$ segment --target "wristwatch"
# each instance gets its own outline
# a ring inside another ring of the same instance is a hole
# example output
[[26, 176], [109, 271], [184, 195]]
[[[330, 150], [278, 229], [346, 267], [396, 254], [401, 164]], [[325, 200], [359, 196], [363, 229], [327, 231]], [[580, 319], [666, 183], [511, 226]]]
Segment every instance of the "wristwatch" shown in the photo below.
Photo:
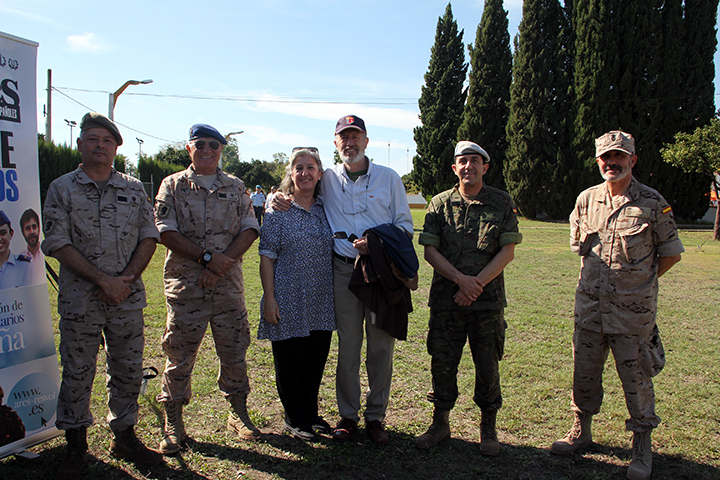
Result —
[[198, 260], [198, 264], [199, 262], [205, 268], [212, 259], [212, 252], [208, 251], [209, 250], [204, 250]]

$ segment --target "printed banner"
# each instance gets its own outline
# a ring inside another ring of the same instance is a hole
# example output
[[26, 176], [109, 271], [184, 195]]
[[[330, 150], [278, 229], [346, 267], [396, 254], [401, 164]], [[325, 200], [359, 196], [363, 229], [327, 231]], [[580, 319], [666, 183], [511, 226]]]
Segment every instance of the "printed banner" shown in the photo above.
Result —
[[41, 215], [37, 138], [36, 73], [37, 43], [0, 32], [0, 459], [61, 434], [55, 427], [57, 400], [60, 382], [45, 272], [45, 259], [40, 249]]

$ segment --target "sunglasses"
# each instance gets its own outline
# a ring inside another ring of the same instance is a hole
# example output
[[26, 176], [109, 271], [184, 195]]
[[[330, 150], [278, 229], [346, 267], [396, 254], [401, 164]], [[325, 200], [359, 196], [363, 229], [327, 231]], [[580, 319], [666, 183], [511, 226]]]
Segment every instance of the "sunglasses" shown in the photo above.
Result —
[[300, 150], [307, 150], [313, 153], [318, 153], [318, 149], [315, 147], [295, 147], [292, 149], [292, 153], [293, 153]]
[[197, 150], [203, 150], [208, 143], [209, 145], [212, 150], [216, 150], [220, 147], [220, 143], [217, 141], [211, 141], [207, 142], [203, 140], [199, 140], [194, 142], [194, 145]]

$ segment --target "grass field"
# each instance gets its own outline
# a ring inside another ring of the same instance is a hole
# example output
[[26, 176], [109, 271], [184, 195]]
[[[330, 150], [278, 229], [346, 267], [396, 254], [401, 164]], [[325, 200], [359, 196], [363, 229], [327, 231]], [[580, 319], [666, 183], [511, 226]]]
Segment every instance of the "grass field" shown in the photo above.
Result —
[[[210, 338], [206, 336], [193, 379], [194, 398], [185, 410], [186, 426], [195, 443], [178, 457], [166, 457], [167, 465], [145, 472], [108, 455], [104, 376], [96, 377], [92, 408], [97, 423], [88, 431], [92, 458], [85, 478], [100, 479], [444, 479], [622, 479], [630, 457], [631, 434], [623, 429], [627, 413], [612, 357], [608, 361], [605, 378], [605, 403], [593, 426], [595, 445], [583, 454], [561, 457], [549, 454], [550, 443], [565, 434], [572, 421], [569, 407], [572, 367], [571, 337], [573, 300], [580, 259], [568, 250], [568, 225], [520, 220], [524, 241], [516, 250], [516, 258], [505, 271], [508, 295], [506, 355], [500, 366], [504, 403], [497, 420], [502, 450], [497, 458], [482, 457], [479, 452], [479, 409], [472, 403], [473, 369], [468, 349], [459, 370], [460, 399], [451, 415], [452, 439], [428, 453], [415, 449], [412, 438], [426, 430], [433, 409], [425, 397], [431, 382], [425, 339], [428, 311], [426, 305], [432, 271], [421, 257], [420, 288], [413, 294], [415, 311], [411, 315], [407, 342], [397, 342], [393, 391], [386, 421], [391, 438], [386, 446], [372, 445], [361, 430], [349, 443], [337, 444], [328, 439], [310, 445], [282, 434], [282, 408], [275, 389], [270, 343], [254, 340], [247, 354], [252, 392], [249, 402], [253, 419], [266, 435], [261, 443], [243, 443], [226, 432], [227, 404], [216, 389], [217, 361]], [[681, 262], [661, 279], [658, 319], [667, 355], [667, 366], [655, 380], [658, 414], [664, 419], [653, 435], [654, 479], [720, 479], [720, 373], [718, 368], [720, 317], [720, 243], [710, 241], [708, 232], [680, 232], [686, 251]], [[162, 284], [163, 247], [159, 248], [144, 277], [149, 293], [146, 321], [145, 363], [162, 370], [165, 361], [159, 345], [166, 319]], [[31, 449], [41, 457], [34, 460], [11, 457], [0, 461], [0, 479], [15, 480], [52, 478], [65, 443], [60, 437]], [[140, 437], [154, 448], [161, 438], [162, 413], [155, 399], [160, 383], [153, 379], [141, 400]], [[244, 259], [246, 298], [254, 338], [257, 331], [261, 291], [256, 244]], [[332, 425], [338, 420], [334, 391], [334, 369], [337, 347], [334, 339], [321, 392], [321, 410]], [[422, 227], [423, 211], [414, 211], [416, 233]], [[50, 291], [53, 313], [56, 300]]]

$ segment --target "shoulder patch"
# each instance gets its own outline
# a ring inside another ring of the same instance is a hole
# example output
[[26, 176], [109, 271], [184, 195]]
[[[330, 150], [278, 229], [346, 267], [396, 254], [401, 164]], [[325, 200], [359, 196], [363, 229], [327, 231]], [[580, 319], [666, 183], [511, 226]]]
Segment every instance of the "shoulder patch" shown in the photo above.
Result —
[[47, 234], [51, 233], [55, 225], [55, 221], [51, 219], [49, 219], [45, 221], [43, 228], [44, 233]]
[[165, 218], [169, 215], [170, 207], [166, 204], [162, 204], [158, 207], [157, 212], [157, 217], [160, 218]]
[[17, 256], [17, 260], [19, 261], [31, 263], [31, 258], [28, 256], [21, 254]]
[[672, 208], [669, 204], [668, 206], [662, 209], [662, 213], [664, 214], [668, 213], [672, 211]]

